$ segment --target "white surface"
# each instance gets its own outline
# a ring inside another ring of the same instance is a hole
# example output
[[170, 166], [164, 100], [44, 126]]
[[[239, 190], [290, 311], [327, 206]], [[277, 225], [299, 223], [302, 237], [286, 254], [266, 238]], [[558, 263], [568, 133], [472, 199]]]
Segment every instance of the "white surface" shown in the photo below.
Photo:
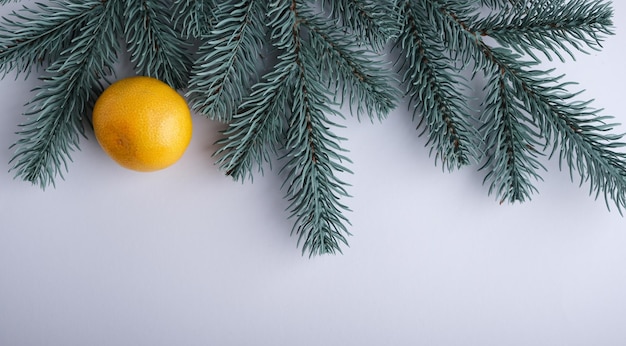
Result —
[[[345, 201], [353, 208], [350, 246], [342, 255], [311, 258], [302, 257], [290, 232], [280, 178], [270, 172], [242, 185], [219, 173], [211, 156], [220, 125], [196, 116], [193, 142], [183, 159], [168, 170], [147, 174], [123, 170], [107, 158], [93, 139], [83, 140], [64, 181], [45, 191], [15, 179], [7, 170], [23, 108], [36, 78], [25, 81], [6, 78], [0, 82], [0, 162], [6, 167], [0, 170], [0, 345], [443, 345], [626, 345], [626, 220], [616, 212], [608, 212], [602, 200], [595, 201], [552, 162], [531, 203], [502, 206], [486, 191], [476, 165], [449, 175], [434, 165], [403, 108], [395, 112], [382, 124], [359, 123], [351, 118], [343, 122], [349, 127], [336, 132], [346, 138], [354, 174], [347, 177], [354, 197]], [[625, 2], [615, 1], [617, 35], [606, 40], [605, 50], [557, 66], [588, 91], [583, 96], [594, 99], [620, 122], [626, 122], [624, 107], [626, 18]]]

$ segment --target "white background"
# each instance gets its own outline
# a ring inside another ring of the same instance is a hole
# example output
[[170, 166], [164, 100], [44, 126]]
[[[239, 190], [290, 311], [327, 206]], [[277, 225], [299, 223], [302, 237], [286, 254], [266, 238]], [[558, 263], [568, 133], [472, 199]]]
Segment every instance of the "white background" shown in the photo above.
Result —
[[[399, 108], [382, 123], [358, 122], [350, 117], [342, 123], [348, 127], [335, 132], [346, 138], [354, 174], [344, 178], [351, 183], [351, 236], [343, 255], [308, 258], [297, 249], [280, 187], [283, 179], [270, 170], [250, 183], [234, 182], [217, 170], [212, 155], [221, 125], [195, 115], [193, 140], [183, 159], [171, 168], [155, 173], [137, 173], [120, 168], [104, 154], [93, 138], [83, 140], [65, 179], [45, 191], [13, 178], [8, 165], [24, 106], [37, 82], [35, 74], [26, 81], [9, 76], [0, 82], [0, 199], [0, 345], [365, 345], [626, 345], [626, 219], [589, 196], [586, 184], [580, 189], [554, 161], [545, 161], [549, 171], [537, 185], [540, 193], [526, 204], [500, 205], [494, 196], [489, 196], [476, 165], [448, 175], [435, 165], [404, 108]], [[605, 49], [556, 66], [587, 90], [583, 98], [596, 98], [596, 105], [626, 124], [623, 89], [626, 84], [626, 5], [622, 0], [614, 2], [617, 35], [605, 41]]]

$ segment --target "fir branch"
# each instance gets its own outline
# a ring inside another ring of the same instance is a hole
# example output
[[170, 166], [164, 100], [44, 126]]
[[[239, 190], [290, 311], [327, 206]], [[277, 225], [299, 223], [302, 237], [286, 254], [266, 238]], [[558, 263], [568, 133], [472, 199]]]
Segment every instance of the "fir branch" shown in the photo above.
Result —
[[289, 23], [292, 29], [294, 61], [297, 68], [294, 89], [294, 98], [286, 145], [288, 163], [283, 168], [288, 171], [288, 187], [287, 196], [290, 201], [291, 218], [295, 218], [294, 232], [298, 234], [298, 243], [303, 242], [302, 251], [314, 255], [341, 252], [340, 243], [347, 245], [346, 235], [349, 235], [345, 223], [349, 222], [343, 214], [348, 208], [339, 202], [339, 198], [348, 196], [344, 183], [335, 176], [339, 172], [349, 172], [341, 161], [350, 161], [338, 152], [343, 151], [337, 142], [341, 139], [328, 130], [329, 126], [338, 126], [326, 118], [326, 114], [334, 114], [329, 106], [330, 100], [324, 96], [327, 90], [320, 82], [319, 71], [310, 69], [318, 53], [312, 46], [304, 45], [300, 36], [299, 14], [300, 6], [295, 0], [289, 9], [293, 12], [293, 23]]
[[336, 175], [349, 171], [343, 163], [348, 162], [339, 143], [342, 139], [331, 132], [331, 127], [340, 127], [328, 117], [339, 115], [331, 98], [335, 96], [335, 89], [346, 92], [352, 102], [361, 95], [364, 102], [362, 110], [376, 112], [382, 117], [392, 108], [394, 91], [389, 86], [389, 80], [376, 70], [377, 62], [369, 62], [370, 53], [362, 49], [358, 50], [342, 36], [331, 34], [330, 27], [320, 21], [316, 12], [300, 1], [277, 0], [270, 3], [268, 14], [271, 40], [278, 53], [278, 63], [252, 88], [253, 92], [246, 97], [233, 118], [217, 153], [221, 167], [236, 179], [252, 177], [251, 169], [260, 168], [281, 150], [286, 161], [281, 171], [286, 173], [287, 198], [290, 202], [289, 210], [294, 222], [293, 233], [297, 234], [303, 251], [312, 255], [341, 252], [341, 244], [347, 244], [347, 219], [343, 213], [350, 209], [339, 201], [348, 195], [345, 184]]
[[253, 92], [243, 102], [224, 133], [225, 137], [217, 143], [223, 145], [216, 153], [220, 158], [218, 162], [223, 170], [237, 180], [248, 178], [252, 179], [255, 167], [261, 172], [264, 163], [271, 163], [272, 154], [276, 154], [280, 146], [284, 145], [284, 133], [291, 103], [289, 100], [293, 92], [292, 86], [294, 75], [296, 69], [293, 37], [287, 30], [295, 21], [287, 6], [279, 6], [281, 1], [273, 1], [268, 7], [267, 18], [273, 18], [267, 24], [271, 31], [270, 36], [273, 46], [281, 52], [273, 69], [262, 77], [262, 81], [252, 86]]
[[545, 141], [544, 147], [552, 146], [551, 157], [559, 150], [559, 166], [566, 162], [569, 169], [570, 178], [574, 179], [574, 171], [578, 172], [580, 183], [589, 182], [590, 194], [597, 196], [603, 194], [608, 208], [611, 200], [621, 213], [626, 204], [626, 153], [617, 151], [626, 145], [618, 142], [623, 138], [623, 134], [612, 134], [615, 124], [611, 124], [612, 117], [599, 115], [600, 110], [590, 108], [591, 101], [576, 101], [580, 93], [571, 93], [566, 89], [571, 83], [560, 82], [563, 76], [549, 77], [550, 71], [528, 71], [523, 68], [531, 68], [535, 63], [520, 65], [518, 56], [508, 57], [507, 50], [491, 50], [491, 56], [508, 80], [515, 95], [518, 107], [532, 115], [532, 122], [540, 129], [542, 137]]
[[359, 39], [354, 42], [357, 44], [367, 43], [376, 50], [381, 50], [398, 31], [398, 23], [395, 14], [394, 1], [390, 0], [321, 0], [322, 9], [328, 11], [333, 18], [337, 18], [340, 23], [356, 34]]
[[547, 142], [553, 146], [551, 157], [559, 150], [559, 165], [561, 169], [564, 161], [568, 166], [570, 177], [574, 179], [574, 170], [578, 171], [581, 186], [584, 182], [589, 182], [590, 192], [597, 197], [603, 193], [608, 208], [612, 200], [621, 214], [626, 204], [626, 153], [622, 149], [626, 144], [619, 142], [623, 138], [623, 134], [616, 134], [612, 133], [616, 124], [611, 123], [613, 117], [600, 114], [601, 109], [594, 109], [590, 107], [591, 101], [576, 101], [577, 96], [581, 93], [570, 93], [566, 88], [570, 83], [560, 82], [563, 76], [551, 78], [533, 78], [532, 74], [518, 74], [518, 82], [528, 91], [523, 99], [524, 105], [535, 117], [543, 131]]
[[257, 83], [254, 87], [254, 91], [244, 100], [238, 111], [229, 123], [229, 127], [224, 133], [225, 138], [217, 142], [221, 145], [215, 155], [220, 157], [217, 163], [226, 174], [231, 176], [236, 180], [243, 180], [248, 177], [252, 179], [255, 168], [262, 172], [263, 163], [270, 164], [272, 158], [278, 151], [282, 144], [283, 133], [285, 125], [286, 111], [289, 106], [288, 100], [291, 96], [289, 84], [294, 70], [292, 55], [286, 54], [278, 58], [282, 61], [276, 65], [274, 70], [263, 77], [264, 82]]
[[[325, 114], [333, 114], [332, 110], [325, 106], [331, 101], [324, 97], [324, 86], [312, 77], [306, 68], [307, 64], [298, 59], [302, 63], [295, 90], [294, 110], [287, 135], [288, 141], [286, 145], [288, 161], [284, 169], [288, 171], [287, 194], [290, 204], [291, 217], [295, 219], [294, 231], [298, 235], [298, 244], [302, 243], [302, 252], [317, 255], [341, 252], [341, 244], [347, 245], [346, 236], [350, 235], [347, 229], [348, 220], [343, 213], [349, 209], [339, 201], [341, 197], [350, 197], [345, 189], [346, 184], [337, 177], [338, 172], [350, 172], [341, 162], [350, 162], [344, 155], [337, 153], [343, 151], [337, 141], [342, 140], [327, 129], [332, 126], [337, 127], [338, 125], [328, 120]], [[300, 58], [306, 59], [304, 52]], [[310, 51], [310, 57], [316, 56]]]
[[482, 143], [478, 133], [473, 128], [471, 123], [474, 117], [468, 107], [465, 94], [469, 89], [458, 74], [458, 70], [453, 66], [454, 62], [445, 53], [445, 47], [439, 40], [439, 33], [425, 23], [432, 21], [427, 17], [428, 11], [422, 2], [404, 1], [399, 4], [400, 15], [404, 20], [401, 34], [398, 38], [395, 49], [401, 50], [399, 71], [403, 72], [402, 81], [406, 88], [414, 120], [421, 114], [417, 128], [423, 127], [421, 134], [428, 132], [428, 140], [427, 145], [431, 145], [431, 154], [435, 151], [435, 158], [441, 160], [445, 168], [452, 170], [468, 164], [473, 160], [479, 160], [481, 155], [478, 149]]
[[14, 71], [18, 73], [26, 73], [27, 77], [32, 69], [43, 64], [47, 65], [58, 58], [64, 50], [68, 48], [73, 38], [77, 36], [80, 30], [94, 13], [99, 11], [99, 3], [95, 1], [69, 3], [65, 1], [52, 1], [48, 4], [37, 3], [34, 8], [24, 8], [14, 11], [10, 15], [3, 17], [0, 23], [0, 72], [5, 74]]
[[373, 120], [375, 116], [381, 121], [396, 105], [397, 93], [395, 88], [389, 88], [394, 82], [387, 72], [389, 69], [381, 58], [357, 43], [357, 37], [343, 33], [337, 33], [335, 26], [323, 21], [305, 8], [299, 12], [301, 25], [308, 30], [309, 44], [314, 51], [318, 52], [318, 58], [310, 62], [317, 66], [318, 70], [327, 72], [320, 76], [336, 94], [341, 100], [340, 104], [342, 107], [346, 103], [344, 97], [348, 97], [351, 113], [359, 116], [365, 113]]
[[158, 78], [173, 87], [178, 89], [186, 87], [191, 63], [188, 52], [185, 50], [186, 44], [178, 38], [176, 33], [172, 28], [168, 19], [170, 2], [163, 0], [125, 0], [124, 16], [124, 34], [132, 62], [138, 74]]
[[[527, 177], [539, 177], [534, 172], [540, 167], [534, 157], [536, 155], [533, 145], [537, 141], [535, 137], [540, 136], [545, 140], [545, 147], [552, 145], [554, 151], [560, 148], [560, 162], [566, 161], [570, 169], [570, 176], [577, 169], [582, 182], [588, 181], [590, 185], [590, 192], [595, 192], [596, 196], [603, 193], [608, 207], [610, 198], [620, 211], [626, 206], [626, 155], [614, 150], [624, 145], [618, 142], [623, 136], [605, 133], [613, 129], [613, 125], [604, 123], [611, 116], [597, 117], [598, 111], [591, 110], [588, 106], [590, 102], [571, 101], [579, 94], [567, 92], [565, 88], [568, 84], [558, 82], [562, 77], [554, 78], [549, 76], [550, 71], [542, 71], [532, 70], [533, 63], [524, 63], [517, 55], [504, 48], [499, 49], [489, 47], [482, 39], [479, 32], [472, 31], [471, 26], [449, 8], [440, 7], [440, 12], [451, 27], [456, 27], [457, 34], [467, 37], [466, 41], [474, 44], [474, 51], [478, 50], [482, 53], [476, 57], [480, 66], [491, 66], [502, 75], [500, 81], [500, 88], [511, 88], [510, 106], [499, 116], [508, 114], [519, 117], [528, 112], [533, 118], [521, 118], [522, 122], [532, 120], [532, 124], [538, 129], [536, 133], [523, 129], [504, 118], [499, 123], [504, 125], [502, 133], [508, 133], [509, 149], [517, 147], [516, 154], [521, 155], [522, 160], [490, 159], [489, 168], [496, 173], [488, 173], [487, 177], [493, 181], [490, 190], [497, 190], [503, 200], [523, 200], [533, 188]], [[496, 179], [504, 172], [521, 172], [516, 180]], [[499, 144], [491, 147], [492, 151], [508, 147], [500, 142], [491, 142]], [[604, 3], [598, 0], [595, 5], [605, 9]], [[607, 27], [600, 32], [610, 32]], [[487, 99], [486, 104], [497, 99]], [[485, 127], [490, 131], [494, 127]], [[557, 133], [559, 138], [553, 140]], [[506, 96], [501, 93], [499, 97]], [[517, 137], [511, 135], [518, 133]]]
[[214, 13], [216, 5], [214, 0], [175, 0], [173, 4], [172, 19], [173, 25], [181, 35], [183, 38], [190, 39], [203, 37], [209, 33], [214, 19]]
[[585, 53], [585, 47], [596, 50], [600, 50], [603, 37], [612, 34], [610, 27], [612, 23], [612, 9], [610, 3], [596, 2], [591, 2], [584, 0], [557, 0], [549, 3], [538, 3], [531, 6], [521, 3], [492, 14], [474, 24], [473, 31], [492, 38], [502, 45], [509, 47], [521, 54], [527, 54], [539, 61], [534, 52], [539, 49], [548, 59], [552, 59], [552, 54], [556, 54], [560, 60], [565, 61], [560, 51], [567, 53], [573, 60], [575, 56], [569, 47]]
[[[529, 198], [537, 190], [530, 180], [542, 180], [537, 170], [546, 168], [536, 159], [540, 154], [536, 148], [543, 146], [539, 141], [542, 136], [535, 128], [535, 123], [532, 118], [521, 106], [519, 98], [525, 91], [510, 81], [507, 70], [494, 66], [490, 72], [491, 77], [486, 86], [487, 92], [483, 117], [485, 121], [483, 128], [486, 138], [486, 151], [488, 155], [483, 168], [488, 167], [489, 171], [485, 177], [485, 182], [490, 181], [489, 193], [495, 193], [502, 198], [501, 203], [507, 200], [512, 203], [518, 201], [522, 202]], [[506, 51], [500, 54], [498, 50], [493, 50], [492, 55], [506, 55]], [[511, 56], [509, 60], [510, 65], [514, 59], [519, 59], [519, 56]]]
[[215, 14], [217, 23], [213, 29], [206, 35], [198, 51], [199, 56], [194, 65], [187, 95], [189, 99], [192, 109], [210, 118], [225, 121], [229, 121], [245, 95], [249, 93], [250, 85], [258, 80], [257, 73], [258, 68], [257, 62], [265, 43], [266, 34], [265, 15], [267, 11], [265, 1], [257, 0], [237, 0], [223, 3], [218, 7]]
[[79, 35], [72, 40], [73, 47], [62, 52], [58, 60], [54, 61], [46, 70], [46, 76], [42, 78], [43, 84], [35, 89], [35, 98], [30, 102], [31, 108], [26, 114], [29, 120], [22, 125], [21, 137], [12, 147], [16, 148], [15, 155], [11, 161], [16, 175], [43, 188], [53, 183], [56, 175], [63, 177], [63, 170], [67, 171], [67, 161], [71, 159], [70, 152], [78, 148], [79, 135], [84, 135], [83, 123], [87, 109], [99, 94], [100, 79], [112, 70], [119, 44], [115, 33], [121, 31], [121, 24], [118, 20], [121, 16], [120, 2], [92, 0], [87, 2], [83, 1], [76, 5], [88, 12], [88, 18]]
[[476, 33], [472, 31], [468, 24], [477, 21], [479, 17], [476, 13], [480, 8], [472, 1], [460, 3], [454, 0], [429, 0], [422, 3], [423, 8], [419, 11], [420, 15], [420, 23], [431, 30], [438, 33], [438, 39], [440, 44], [444, 47], [447, 57], [445, 58], [451, 63], [463, 67], [470, 67], [475, 71], [482, 71], [490, 67], [485, 59], [480, 59], [482, 52], [476, 44], [476, 41], [481, 39]]

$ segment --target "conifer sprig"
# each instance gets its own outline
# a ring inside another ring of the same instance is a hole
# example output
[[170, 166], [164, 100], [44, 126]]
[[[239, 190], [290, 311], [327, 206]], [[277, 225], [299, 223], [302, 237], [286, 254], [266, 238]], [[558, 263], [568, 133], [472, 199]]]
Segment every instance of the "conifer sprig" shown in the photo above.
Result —
[[586, 52], [586, 48], [597, 50], [601, 49], [602, 37], [612, 34], [612, 11], [609, 3], [578, 0], [556, 0], [549, 3], [543, 3], [530, 6], [521, 1], [504, 9], [491, 14], [473, 25], [472, 30], [484, 36], [488, 36], [494, 39], [499, 43], [519, 53], [528, 55], [540, 62], [535, 52], [540, 51], [549, 59], [555, 54], [561, 61], [565, 61], [564, 52], [575, 60], [575, 54], [569, 47], [581, 52]]
[[[348, 196], [347, 184], [338, 178], [339, 174], [349, 171], [345, 164], [349, 162], [340, 144], [342, 140], [330, 130], [341, 126], [330, 118], [340, 116], [336, 109], [344, 101], [354, 106], [356, 115], [365, 113], [369, 116], [383, 118], [394, 106], [396, 92], [392, 85], [393, 79], [384, 73], [384, 63], [363, 46], [355, 43], [357, 37], [345, 31], [336, 34], [337, 29], [324, 23], [326, 12], [315, 12], [305, 1], [270, 1], [266, 18], [255, 17], [256, 21], [264, 19], [271, 31], [269, 37], [278, 54], [277, 62], [258, 84], [253, 85], [251, 94], [243, 99], [221, 141], [218, 162], [227, 173], [237, 179], [252, 176], [252, 170], [260, 169], [276, 155], [282, 155], [286, 162], [281, 171], [286, 173], [285, 183], [291, 216], [303, 251], [311, 255], [340, 252], [342, 244], [347, 244], [348, 220], [344, 214], [349, 209], [339, 200]], [[236, 26], [236, 20], [223, 20], [215, 26]], [[193, 82], [189, 92], [208, 97], [202, 90], [195, 90]], [[339, 104], [334, 101], [336, 97], [340, 99]]]
[[354, 36], [339, 32], [334, 25], [322, 20], [320, 16], [303, 9], [301, 16], [300, 23], [308, 32], [309, 44], [312, 51], [317, 52], [317, 58], [310, 61], [320, 71], [325, 71], [319, 77], [327, 84], [326, 89], [331, 89], [340, 106], [348, 104], [352, 113], [359, 117], [364, 114], [372, 119], [382, 120], [395, 106], [395, 101], [398, 97], [397, 89], [389, 87], [392, 80], [387, 72], [390, 68], [381, 63], [377, 64], [371, 61], [380, 60], [380, 56], [369, 49], [364, 48]]
[[70, 4], [63, 2], [52, 2], [48, 4], [39, 3], [32, 8], [24, 7], [3, 18], [0, 33], [0, 71], [4, 74], [14, 71], [18, 73], [30, 73], [32, 69], [49, 64], [57, 59], [66, 48], [70, 45], [71, 41], [94, 13], [100, 10], [97, 2], [87, 1], [80, 4]]
[[352, 33], [357, 35], [360, 39], [354, 43], [361, 44], [368, 44], [376, 50], [382, 50], [391, 38], [397, 34], [398, 27], [397, 14], [394, 7], [394, 1], [384, 0], [322, 0], [321, 5], [322, 9], [327, 11], [328, 13]]
[[171, 19], [174, 26], [181, 36], [186, 39], [203, 37], [208, 34], [211, 29], [214, 22], [214, 13], [216, 5], [215, 1], [211, 0], [174, 0]]
[[279, 56], [279, 61], [271, 72], [264, 76], [263, 81], [254, 85], [252, 93], [246, 97], [229, 124], [228, 129], [223, 133], [224, 137], [218, 142], [221, 146], [216, 153], [219, 158], [217, 163], [227, 175], [231, 176], [236, 180], [252, 179], [255, 171], [263, 172], [263, 164], [270, 164], [284, 143], [283, 134], [286, 124], [291, 90], [289, 85], [294, 69], [290, 53]]
[[[67, 168], [68, 160], [71, 160], [70, 152], [78, 148], [79, 135], [84, 135], [84, 121], [90, 105], [95, 101], [100, 91], [100, 79], [112, 71], [115, 53], [119, 46], [118, 39], [114, 33], [119, 31], [120, 6], [113, 2], [88, 1], [80, 4], [81, 11], [75, 11], [74, 6], [60, 7], [45, 7], [53, 16], [66, 17], [71, 22], [76, 16], [85, 17], [84, 26], [71, 41], [73, 46], [62, 51], [59, 57], [46, 70], [46, 76], [41, 78], [43, 84], [35, 89], [35, 97], [30, 103], [30, 109], [26, 114], [28, 121], [22, 125], [19, 133], [21, 137], [14, 146], [16, 150], [14, 157], [11, 161], [16, 174], [25, 180], [44, 187], [54, 183], [54, 178], [58, 175], [62, 177]], [[13, 45], [21, 50], [25, 46]], [[70, 11], [62, 12], [65, 8]]]
[[[536, 61], [525, 62], [513, 52], [505, 49], [492, 49], [482, 42], [479, 45], [485, 56], [493, 65], [497, 74], [501, 75], [507, 84], [498, 87], [510, 89], [517, 108], [513, 111], [519, 114], [514, 118], [521, 123], [528, 119], [539, 130], [535, 135], [529, 134], [520, 138], [526, 142], [526, 159], [535, 171], [541, 166], [533, 157], [541, 140], [544, 148], [552, 147], [552, 155], [558, 150], [560, 163], [567, 162], [571, 178], [577, 170], [581, 184], [588, 181], [590, 189], [596, 196], [603, 194], [608, 206], [612, 203], [621, 211], [626, 205], [626, 154], [615, 150], [625, 146], [620, 141], [623, 135], [611, 133], [615, 124], [611, 124], [612, 117], [599, 115], [600, 111], [590, 107], [591, 101], [581, 101], [577, 98], [581, 92], [570, 92], [566, 89], [573, 83], [560, 82], [564, 76], [550, 77], [551, 71], [541, 71], [536, 69]], [[595, 49], [600, 43], [600, 35], [610, 34], [612, 9], [608, 4], [601, 2], [586, 4], [577, 0], [566, 4], [562, 1], [556, 2], [566, 20], [546, 14], [535, 16], [534, 21], [543, 21], [545, 42], [550, 42], [555, 27], [560, 27], [559, 33], [564, 41], [583, 52], [585, 46]], [[499, 185], [501, 190], [507, 185], [510, 191], [499, 195], [512, 201], [525, 199], [516, 197], [524, 190], [524, 184], [517, 185], [502, 181], [498, 184], [494, 179], [492, 186]], [[537, 48], [549, 57], [550, 50], [562, 58], [558, 51], [563, 49], [573, 56], [564, 44], [552, 45], [548, 43]], [[539, 174], [527, 169], [527, 175], [539, 178]], [[581, 7], [588, 15], [588, 19], [581, 15]], [[527, 182], [527, 188], [535, 188]], [[492, 177], [499, 175], [490, 173]], [[491, 172], [498, 170], [497, 166]]]
[[179, 89], [186, 88], [191, 64], [190, 51], [186, 49], [188, 46], [173, 29], [169, 20], [170, 12], [170, 1], [162, 0], [125, 0], [123, 17], [124, 21], [124, 37], [135, 70], [138, 74], [158, 78], [173, 87]]
[[[524, 91], [512, 86], [507, 73], [502, 71], [499, 65], [494, 65], [491, 70], [486, 70], [489, 76], [487, 92], [483, 117], [484, 121], [483, 130], [487, 155], [487, 159], [483, 167], [489, 170], [484, 180], [490, 183], [489, 192], [494, 193], [502, 199], [511, 202], [530, 200], [532, 194], [538, 191], [531, 181], [542, 179], [537, 171], [545, 168], [540, 162], [537, 157], [541, 155], [537, 148], [541, 148], [545, 145], [540, 142], [542, 135], [540, 131], [536, 129], [532, 116], [525, 111], [519, 100]], [[507, 53], [494, 49], [489, 53], [494, 56]], [[507, 60], [512, 64], [515, 58], [520, 59], [519, 55]]]
[[[475, 14], [478, 8], [467, 5], [457, 6], [450, 1], [428, 1], [430, 21], [442, 34], [441, 42], [454, 43], [463, 53], [459, 56], [463, 63], [474, 62], [474, 73], [479, 70], [485, 73], [489, 81], [485, 87], [487, 95], [483, 103], [484, 109], [482, 130], [484, 134], [486, 159], [483, 169], [487, 170], [486, 181], [490, 182], [490, 192], [495, 192], [502, 201], [524, 201], [536, 190], [531, 181], [541, 178], [537, 170], [545, 169], [537, 158], [541, 150], [552, 147], [552, 154], [559, 150], [561, 162], [567, 161], [571, 175], [577, 169], [582, 182], [589, 181], [591, 191], [612, 201], [620, 210], [625, 207], [626, 184], [625, 155], [615, 150], [623, 146], [619, 141], [623, 136], [609, 133], [613, 129], [608, 116], [598, 117], [598, 111], [590, 108], [590, 101], [576, 101], [579, 94], [566, 91], [569, 83], [560, 82], [562, 77], [550, 77], [551, 71], [536, 70], [537, 57], [524, 49], [512, 49], [506, 40], [498, 47], [490, 47], [482, 37], [490, 32], [484, 28], [490, 24], [497, 26], [490, 18], [480, 20]], [[553, 9], [547, 3], [535, 4], [545, 10], [525, 19], [524, 24], [533, 29], [524, 33], [512, 27], [513, 35], [520, 35], [520, 45], [525, 42], [529, 46], [544, 37], [543, 45], [535, 47], [549, 56], [567, 48], [566, 43], [584, 52], [584, 47], [597, 48], [603, 35], [610, 34], [612, 10], [605, 2], [597, 1], [586, 4], [576, 0], [570, 2], [558, 1]], [[534, 3], [501, 5], [506, 8], [532, 7]], [[555, 28], [560, 28], [558, 33], [565, 43], [553, 44]], [[515, 52], [525, 52], [534, 60], [526, 60]], [[582, 16], [581, 6], [589, 17]], [[503, 36], [499, 34], [493, 37], [496, 41]], [[554, 11], [563, 16], [553, 16]]]
[[479, 133], [473, 126], [476, 116], [468, 107], [467, 93], [469, 89], [463, 77], [458, 73], [457, 62], [450, 58], [436, 26], [433, 26], [432, 10], [424, 2], [402, 1], [398, 3], [400, 16], [403, 20], [401, 33], [397, 39], [395, 50], [401, 51], [398, 67], [402, 74], [402, 81], [412, 109], [413, 120], [418, 122], [417, 129], [423, 128], [420, 134], [428, 133], [428, 144], [436, 160], [441, 160], [444, 167], [449, 170], [461, 167], [481, 159], [480, 149], [482, 142]]
[[216, 10], [214, 14], [215, 25], [210, 32], [200, 37], [203, 42], [198, 51], [198, 57], [194, 65], [187, 95], [192, 108], [205, 116], [222, 121], [229, 121], [241, 102], [245, 95], [249, 94], [251, 84], [258, 81], [257, 72], [259, 66], [257, 62], [265, 45], [266, 31], [266, 2], [261, 0], [234, 1], [222, 3]]
[[348, 209], [340, 203], [340, 198], [348, 196], [344, 182], [337, 177], [337, 173], [348, 171], [341, 162], [349, 160], [341, 154], [343, 150], [337, 141], [342, 140], [331, 132], [329, 128], [338, 126], [328, 119], [327, 115], [339, 115], [332, 108], [331, 100], [327, 97], [328, 89], [320, 82], [323, 71], [315, 68], [314, 60], [318, 57], [315, 47], [304, 41], [300, 30], [306, 10], [303, 5], [295, 2], [284, 4], [289, 6], [290, 14], [286, 23], [276, 23], [282, 26], [291, 28], [292, 41], [285, 46], [294, 56], [293, 101], [287, 134], [286, 153], [287, 163], [285, 168], [288, 172], [288, 187], [287, 196], [290, 202], [291, 217], [295, 219], [294, 231], [299, 235], [299, 244], [303, 239], [302, 252], [308, 251], [312, 255], [341, 252], [340, 243], [348, 244], [345, 236], [349, 234], [345, 224], [348, 220], [342, 213]]

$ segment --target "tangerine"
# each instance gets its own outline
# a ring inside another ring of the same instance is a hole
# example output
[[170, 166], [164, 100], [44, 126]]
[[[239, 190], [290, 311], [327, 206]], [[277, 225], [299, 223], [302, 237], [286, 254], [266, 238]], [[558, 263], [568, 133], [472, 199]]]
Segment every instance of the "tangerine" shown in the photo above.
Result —
[[191, 141], [192, 133], [192, 121], [190, 111], [186, 101], [178, 92], [162, 81], [150, 77], [136, 76], [120, 80], [110, 85], [99, 97], [94, 105], [92, 122], [97, 141], [106, 153], [121, 166], [132, 170], [146, 172], [163, 169], [177, 162], [182, 156]]

